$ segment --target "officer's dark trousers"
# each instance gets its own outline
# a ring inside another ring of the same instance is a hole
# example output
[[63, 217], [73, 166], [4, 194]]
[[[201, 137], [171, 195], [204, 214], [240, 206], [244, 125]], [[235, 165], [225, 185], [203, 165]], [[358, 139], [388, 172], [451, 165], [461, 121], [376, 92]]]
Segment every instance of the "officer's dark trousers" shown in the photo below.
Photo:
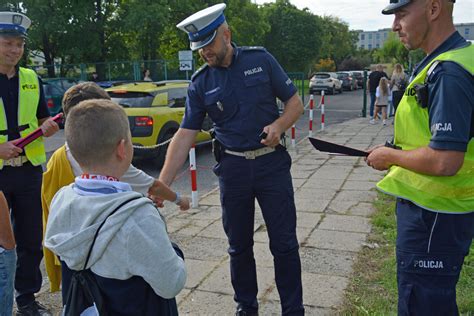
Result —
[[42, 282], [42, 278], [39, 266], [42, 259], [42, 218], [41, 195], [42, 170], [41, 166], [34, 167], [29, 163], [19, 167], [13, 167], [5, 166], [0, 172], [0, 188], [4, 193], [11, 211], [14, 234], [17, 244], [16, 248], [17, 254], [17, 267], [15, 280], [16, 300], [18, 305], [24, 305], [34, 300], [34, 294], [40, 290]]
[[397, 204], [397, 270], [399, 299], [398, 306], [398, 315], [422, 315], [439, 316], [458, 315], [458, 310], [456, 302], [456, 285], [458, 281], [464, 258], [468, 253], [474, 234], [474, 213], [464, 214], [444, 214], [425, 210], [408, 201], [398, 199]]
[[279, 150], [252, 160], [224, 154], [220, 163], [215, 166], [215, 172], [219, 177], [223, 215], [223, 224], [229, 243], [231, 278], [235, 293], [234, 300], [248, 311], [254, 311], [258, 309], [257, 296], [257, 283], [256, 268], [253, 250], [253, 243], [255, 204], [255, 197], [262, 210], [270, 241], [270, 249], [274, 259], [276, 285], [281, 298], [282, 310], [283, 315], [300, 315], [305, 314], [302, 301], [301, 265], [298, 251], [299, 247], [296, 235], [296, 212], [294, 202], [294, 195], [290, 171], [291, 163], [291, 158], [285, 150]]

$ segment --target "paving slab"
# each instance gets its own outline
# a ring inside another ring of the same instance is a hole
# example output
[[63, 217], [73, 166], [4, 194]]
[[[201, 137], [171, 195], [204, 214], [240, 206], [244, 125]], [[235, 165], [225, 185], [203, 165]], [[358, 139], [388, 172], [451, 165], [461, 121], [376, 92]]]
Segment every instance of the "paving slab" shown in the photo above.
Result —
[[200, 260], [211, 261], [219, 261], [223, 258], [228, 256], [227, 252], [228, 246], [227, 240], [219, 239], [215, 238], [201, 237], [198, 236], [194, 237], [186, 236], [178, 233], [176, 234], [171, 234], [171, 239], [176, 241], [185, 254], [185, 258]]
[[325, 216], [318, 227], [320, 229], [340, 231], [350, 232], [354, 232], [369, 233], [371, 230], [370, 219], [358, 216], [334, 215], [329, 214]]
[[366, 240], [367, 234], [363, 233], [345, 232], [316, 229], [312, 233], [306, 242], [306, 245], [316, 248], [337, 250], [357, 252], [361, 249], [363, 243]]
[[370, 202], [375, 200], [377, 196], [377, 195], [376, 191], [363, 191], [345, 190], [341, 190], [337, 195], [335, 198], [336, 201], [345, 201]]
[[[317, 307], [332, 308], [337, 308], [342, 302], [344, 289], [347, 287], [348, 279], [344, 277], [303, 272], [302, 274], [303, 292], [303, 300], [305, 304]], [[272, 291], [269, 296], [269, 299], [279, 301], [279, 299], [277, 291]]]
[[295, 199], [296, 210], [299, 211], [309, 212], [320, 213], [324, 211], [328, 204], [329, 204], [330, 200], [327, 200], [325, 196], [321, 198], [315, 199], [309, 198], [311, 199], [305, 199], [301, 198]]
[[322, 215], [317, 213], [299, 212], [297, 212], [297, 229], [302, 228], [312, 228], [316, 227], [319, 223], [322, 217]]
[[375, 190], [375, 187], [374, 182], [370, 181], [352, 180], [347, 180], [342, 187], [342, 190], [351, 190], [364, 191]]
[[218, 293], [211, 291], [193, 290], [178, 306], [179, 314], [182, 315], [196, 316], [205, 315], [214, 316], [231, 315], [235, 315], [235, 304], [233, 299], [233, 295]]
[[201, 284], [203, 280], [222, 264], [222, 262], [216, 261], [208, 261], [198, 260], [187, 258], [186, 257], [185, 262], [187, 270], [187, 278], [185, 287], [188, 289], [192, 289], [195, 288]]
[[319, 274], [343, 276], [344, 277], [349, 277], [352, 272], [352, 268], [356, 255], [352, 252], [328, 249], [321, 249], [310, 247], [301, 247], [300, 254], [302, 265], [302, 270], [307, 272]]

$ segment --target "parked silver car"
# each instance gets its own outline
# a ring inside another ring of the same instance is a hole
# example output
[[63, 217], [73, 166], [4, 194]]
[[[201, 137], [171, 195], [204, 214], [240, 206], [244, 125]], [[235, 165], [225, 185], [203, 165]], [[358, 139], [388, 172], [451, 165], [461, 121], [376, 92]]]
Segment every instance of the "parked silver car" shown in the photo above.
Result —
[[358, 84], [357, 86], [357, 81], [356, 79], [351, 72], [337, 72], [338, 79], [342, 81], [342, 85], [343, 89], [350, 91], [357, 90]]
[[323, 90], [329, 94], [335, 94], [336, 90], [337, 91], [342, 94], [342, 82], [337, 78], [337, 74], [333, 72], [319, 72], [312, 75], [310, 79], [309, 86], [309, 90], [310, 94], [319, 93]]

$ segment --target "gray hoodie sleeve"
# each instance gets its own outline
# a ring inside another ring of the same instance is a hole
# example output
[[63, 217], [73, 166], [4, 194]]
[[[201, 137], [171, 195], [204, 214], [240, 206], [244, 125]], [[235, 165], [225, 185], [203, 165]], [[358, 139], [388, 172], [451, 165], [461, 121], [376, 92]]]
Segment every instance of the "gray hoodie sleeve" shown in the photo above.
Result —
[[183, 288], [186, 281], [186, 269], [184, 261], [176, 253], [167, 234], [164, 223], [157, 212], [156, 214], [145, 216], [136, 221], [135, 227], [129, 231], [127, 242], [128, 261], [128, 268], [131, 274], [141, 276], [152, 287], [156, 294], [164, 298], [174, 298]]
[[120, 180], [127, 183], [131, 185], [133, 191], [141, 193], [146, 195], [149, 189], [152, 185], [154, 183], [155, 179], [143, 171], [137, 168], [132, 165], [131, 164], [129, 168], [125, 173]]

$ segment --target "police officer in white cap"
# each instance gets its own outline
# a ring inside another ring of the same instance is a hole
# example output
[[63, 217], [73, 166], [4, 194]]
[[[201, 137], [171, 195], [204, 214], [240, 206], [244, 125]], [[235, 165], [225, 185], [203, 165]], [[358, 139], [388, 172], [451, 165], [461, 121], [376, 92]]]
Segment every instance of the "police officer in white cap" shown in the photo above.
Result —
[[[253, 249], [255, 198], [260, 205], [266, 224], [275, 265], [275, 277], [284, 315], [304, 315], [302, 297], [301, 268], [296, 231], [296, 215], [290, 170], [291, 158], [280, 142], [281, 137], [303, 113], [303, 107], [296, 88], [273, 56], [261, 47], [238, 47], [231, 42], [231, 34], [224, 15], [225, 4], [218, 4], [191, 15], [176, 26], [188, 34], [191, 50], [197, 50], [207, 64], [194, 74], [189, 88], [184, 118], [180, 128], [170, 144], [160, 178], [165, 183], [170, 184], [183, 163], [207, 113], [214, 122], [215, 138], [214, 150], [217, 162], [214, 171], [219, 178], [224, 229], [228, 238], [232, 283], [235, 293], [234, 298], [237, 303], [237, 315], [254, 315], [258, 313], [256, 268]], [[284, 112], [280, 118], [276, 101], [277, 97], [285, 103]]]
[[27, 68], [19, 67], [18, 63], [23, 56], [25, 40], [31, 22], [29, 18], [22, 14], [13, 12], [0, 12], [0, 145], [9, 149], [8, 154], [2, 156], [0, 160], [0, 189], [4, 194], [11, 210], [18, 260], [16, 269], [15, 284], [17, 309], [17, 315], [50, 315], [49, 311], [35, 300], [35, 294], [41, 289], [42, 279], [40, 268], [40, 264], [42, 257], [42, 215], [41, 198], [42, 164], [46, 162], [46, 155], [42, 138], [34, 141], [25, 147], [23, 151], [14, 145], [12, 141], [28, 134], [40, 126], [45, 137], [53, 135], [59, 129], [57, 124], [51, 119], [44, 97], [41, 83], [35, 72]]
[[407, 49], [422, 49], [427, 55], [415, 68], [405, 93], [397, 108], [394, 128], [395, 144], [402, 150], [381, 146], [373, 150], [367, 158], [367, 164], [378, 170], [390, 170], [377, 186], [380, 190], [398, 198], [396, 206], [397, 222], [397, 248], [398, 315], [459, 315], [456, 300], [456, 287], [466, 254], [468, 254], [474, 235], [474, 47], [455, 30], [452, 17], [454, 0], [391, 0], [389, 5], [383, 10], [382, 14], [394, 14], [393, 30]]

